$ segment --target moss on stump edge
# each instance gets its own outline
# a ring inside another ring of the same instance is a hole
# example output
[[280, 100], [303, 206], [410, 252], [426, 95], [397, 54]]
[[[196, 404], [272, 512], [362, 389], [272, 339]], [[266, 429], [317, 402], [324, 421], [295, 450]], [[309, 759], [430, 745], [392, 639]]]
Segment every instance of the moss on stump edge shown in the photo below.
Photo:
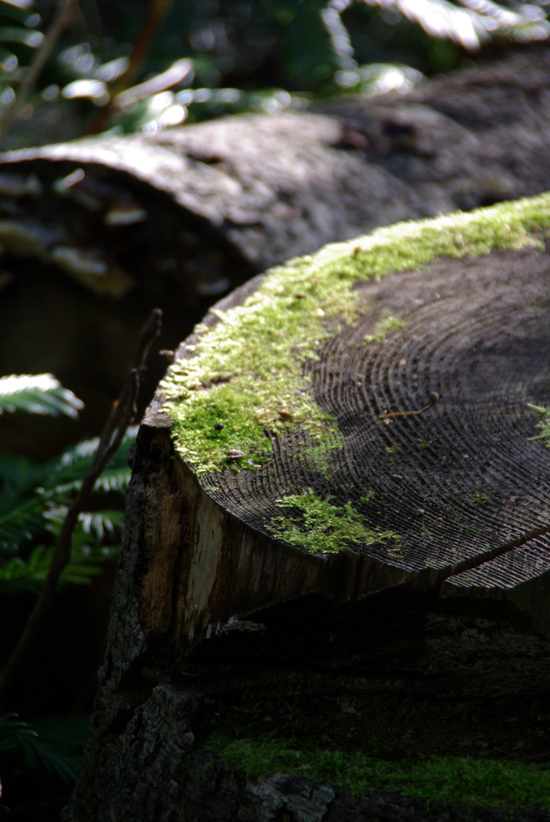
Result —
[[[217, 322], [196, 326], [194, 344], [171, 366], [161, 388], [166, 398], [165, 409], [173, 420], [172, 434], [177, 452], [214, 493], [217, 473], [227, 469], [257, 471], [271, 458], [273, 438], [303, 431], [320, 464], [327, 461], [330, 451], [343, 445], [335, 420], [312, 400], [307, 364], [318, 360], [323, 343], [357, 321], [365, 307], [354, 284], [391, 273], [416, 270], [441, 257], [478, 257], [499, 249], [518, 251], [527, 248], [542, 247], [550, 229], [550, 193], [469, 213], [458, 213], [432, 220], [398, 224], [348, 242], [328, 245], [312, 256], [300, 257], [269, 271], [245, 301], [226, 310], [210, 309]], [[342, 527], [357, 517], [354, 509], [334, 506], [330, 501], [293, 498], [277, 500], [290, 514], [310, 516], [314, 504], [316, 529], [332, 535], [331, 553], [349, 547], [349, 537], [341, 536]], [[271, 530], [275, 537], [315, 553], [317, 544], [304, 545], [304, 529], [282, 515]], [[400, 544], [394, 533], [363, 533], [360, 542], [390, 542], [388, 550], [398, 550]], [[365, 345], [387, 333], [399, 321], [387, 316], [364, 341]]]

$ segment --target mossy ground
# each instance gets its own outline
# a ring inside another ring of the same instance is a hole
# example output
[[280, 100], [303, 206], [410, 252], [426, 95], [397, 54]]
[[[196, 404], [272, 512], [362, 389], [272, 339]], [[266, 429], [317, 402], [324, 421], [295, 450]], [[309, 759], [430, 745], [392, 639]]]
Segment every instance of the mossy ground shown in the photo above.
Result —
[[541, 245], [550, 225], [550, 194], [464, 214], [456, 214], [426, 221], [399, 224], [353, 241], [326, 246], [316, 256], [299, 258], [272, 270], [253, 294], [243, 304], [218, 315], [219, 322], [211, 328], [197, 326], [198, 341], [192, 357], [174, 363], [162, 385], [167, 399], [166, 409], [173, 420], [173, 434], [177, 450], [199, 475], [238, 466], [256, 470], [271, 454], [271, 442], [264, 435], [264, 428], [281, 435], [290, 430], [306, 430], [318, 442], [331, 435], [332, 419], [311, 400], [303, 363], [316, 358], [323, 342], [345, 325], [354, 322], [358, 309], [358, 293], [351, 287], [359, 280], [378, 278], [390, 272], [418, 269], [441, 256], [457, 257], [485, 255], [498, 248], [515, 250]]
[[262, 774], [283, 773], [348, 788], [356, 794], [374, 790], [400, 793], [448, 803], [502, 805], [508, 807], [540, 807], [550, 811], [550, 770], [516, 760], [507, 761], [466, 757], [431, 757], [399, 762], [383, 759], [364, 752], [299, 748], [290, 746], [275, 736], [267, 736], [254, 740], [234, 740], [220, 736], [211, 738], [209, 745], [219, 752], [224, 763], [237, 765], [245, 771], [248, 777], [257, 777]]
[[242, 703], [215, 699], [207, 710], [201, 744], [204, 749], [214, 751], [227, 763], [239, 766], [252, 778], [261, 774], [286, 773], [345, 787], [357, 793], [368, 791], [397, 792], [441, 801], [491, 805], [507, 808], [537, 806], [550, 810], [550, 763], [547, 713], [544, 700], [517, 697], [464, 701], [381, 694], [361, 697], [343, 694], [339, 696], [329, 693], [319, 696], [267, 697], [245, 698]]

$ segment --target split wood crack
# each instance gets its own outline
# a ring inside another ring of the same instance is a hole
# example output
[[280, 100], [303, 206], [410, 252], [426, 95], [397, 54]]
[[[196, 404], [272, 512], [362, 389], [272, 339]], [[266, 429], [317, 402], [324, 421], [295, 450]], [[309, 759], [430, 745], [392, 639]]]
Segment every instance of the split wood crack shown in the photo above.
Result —
[[451, 577], [456, 576], [466, 571], [472, 570], [507, 553], [525, 545], [531, 541], [540, 537], [550, 534], [550, 524], [545, 524], [510, 541], [475, 556], [466, 559], [452, 566], [441, 574], [440, 583], [440, 587], [445, 581]]
[[[466, 559], [450, 567], [441, 573], [439, 588], [449, 578], [477, 568], [505, 554], [525, 545], [529, 542], [540, 537], [550, 534], [550, 524], [546, 524], [530, 531], [510, 541], [475, 556]], [[430, 402], [418, 409], [405, 411], [387, 412], [377, 415], [380, 420], [396, 417], [400, 417], [420, 414], [432, 407], [438, 402], [440, 398], [438, 393], [434, 391], [429, 394]]]

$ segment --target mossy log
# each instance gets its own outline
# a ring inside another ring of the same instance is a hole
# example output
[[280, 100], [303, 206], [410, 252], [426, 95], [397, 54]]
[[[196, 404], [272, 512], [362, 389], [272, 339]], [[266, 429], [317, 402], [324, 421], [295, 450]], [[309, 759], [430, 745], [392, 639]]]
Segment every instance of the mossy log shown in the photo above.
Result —
[[[81, 431], [99, 430], [123, 379], [140, 326], [154, 305], [164, 309], [163, 349], [172, 350], [217, 298], [270, 266], [380, 226], [530, 195], [550, 189], [550, 51], [541, 47], [421, 85], [408, 94], [366, 99], [355, 95], [326, 105], [319, 111], [295, 111], [228, 118], [147, 135], [108, 136], [2, 154], [0, 172], [0, 373], [52, 372], [86, 402]], [[35, 421], [16, 415], [3, 420], [0, 447], [47, 458], [78, 436], [77, 428], [49, 419], [36, 435]], [[164, 369], [161, 359], [151, 365], [145, 393], [149, 401]]]
[[[550, 451], [547, 445], [550, 398], [550, 261], [545, 240], [550, 230], [550, 194], [469, 214], [399, 225], [291, 262], [248, 283], [216, 306], [182, 345], [140, 428], [106, 658], [90, 744], [69, 819], [101, 820], [125, 813], [136, 820], [267, 819], [268, 788], [236, 780], [219, 766], [214, 788], [194, 740], [205, 736], [198, 706], [202, 701], [240, 700], [245, 705], [263, 697], [320, 699], [345, 694], [461, 700], [547, 696], [550, 688], [550, 553]], [[302, 810], [290, 819], [360, 819], [360, 805], [345, 814], [332, 787], [307, 784], [298, 791]]]

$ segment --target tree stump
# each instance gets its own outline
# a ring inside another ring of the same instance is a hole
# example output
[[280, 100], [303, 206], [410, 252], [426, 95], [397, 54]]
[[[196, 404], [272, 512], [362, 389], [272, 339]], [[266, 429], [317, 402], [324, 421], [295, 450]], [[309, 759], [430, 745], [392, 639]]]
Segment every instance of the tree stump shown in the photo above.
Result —
[[[400, 220], [416, 219], [535, 194], [550, 189], [550, 50], [540, 47], [509, 54], [503, 59], [422, 84], [408, 94], [367, 98], [357, 94], [324, 104], [320, 112], [287, 110], [276, 115], [242, 115], [151, 134], [109, 136], [10, 152], [0, 157], [0, 373], [52, 372], [86, 402], [80, 432], [63, 421], [46, 420], [40, 429], [23, 415], [5, 417], [0, 435], [0, 449], [19, 450], [36, 457], [51, 457], [81, 434], [99, 431], [125, 374], [139, 328], [154, 306], [164, 309], [163, 349], [174, 349], [216, 299], [271, 265]], [[166, 364], [160, 359], [152, 365], [145, 387], [148, 404]]]
[[[550, 453], [542, 430], [550, 400], [550, 265], [545, 238], [550, 227], [550, 195], [423, 223], [406, 223], [293, 261], [251, 281], [217, 305], [181, 347], [140, 428], [107, 649], [92, 734], [78, 786], [66, 819], [99, 821], [125, 816], [135, 820], [364, 819], [366, 797], [352, 801], [334, 786], [266, 777], [250, 781], [200, 748], [221, 705], [233, 700], [245, 710], [268, 695], [290, 705], [297, 697], [320, 706], [314, 722], [323, 725], [323, 700], [357, 697], [367, 700], [509, 700], [547, 696], [550, 686], [550, 552]], [[400, 816], [412, 819], [419, 810], [403, 809]]]
[[[301, 254], [312, 252], [327, 242], [352, 237], [375, 226], [435, 213], [414, 193], [383, 170], [369, 164], [360, 152], [341, 151], [337, 145], [342, 131], [336, 118], [304, 113], [286, 113], [278, 117], [258, 116], [228, 118], [159, 134], [97, 138], [3, 154], [0, 172], [0, 248], [3, 254], [0, 287], [2, 291], [0, 372], [5, 373], [52, 372], [85, 401], [84, 428], [98, 431], [124, 376], [138, 330], [152, 307], [160, 306], [164, 313], [162, 348], [173, 350], [216, 299], [269, 266]], [[52, 457], [67, 440], [67, 426], [50, 420], [48, 436], [33, 437], [33, 424], [13, 418], [5, 429], [6, 448], [26, 448], [29, 438], [39, 456]], [[166, 365], [158, 358], [145, 385], [148, 403]]]

